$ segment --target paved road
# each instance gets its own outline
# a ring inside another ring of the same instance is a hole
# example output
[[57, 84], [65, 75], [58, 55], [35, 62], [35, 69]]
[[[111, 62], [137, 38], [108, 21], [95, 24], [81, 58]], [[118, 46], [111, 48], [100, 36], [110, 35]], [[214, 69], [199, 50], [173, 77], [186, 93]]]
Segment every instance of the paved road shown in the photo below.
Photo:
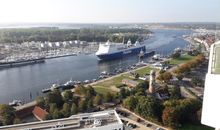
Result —
[[[159, 128], [157, 127], [162, 128], [165, 130], [167, 130], [169, 129], [164, 127], [149, 121], [143, 118], [127, 109], [122, 107], [119, 107], [118, 109], [126, 112], [130, 114], [131, 116], [126, 117], [121, 118], [123, 119], [124, 118], [126, 120], [127, 119], [132, 121], [133, 122], [135, 123], [133, 124], [139, 124], [139, 126], [140, 128], [144, 128], [145, 129], [136, 129], [139, 130], [156, 130], [156, 128]], [[152, 126], [151, 125], [150, 129], [144, 125], [147, 124], [151, 124]], [[138, 123], [135, 119], [138, 119], [138, 118], [142, 120], [143, 121]], [[133, 116], [135, 118], [130, 117]]]
[[[120, 116], [121, 119], [127, 121], [129, 122], [127, 123], [131, 123], [137, 125], [137, 128], [133, 129], [134, 130], [154, 130], [152, 128], [148, 127], [147, 127], [144, 125], [130, 119], [125, 117], [122, 117]], [[132, 128], [126, 127], [128, 130], [129, 130]]]
[[197, 97], [192, 94], [186, 90], [187, 89], [183, 86], [180, 87], [181, 95], [186, 98], [191, 98], [196, 99]]

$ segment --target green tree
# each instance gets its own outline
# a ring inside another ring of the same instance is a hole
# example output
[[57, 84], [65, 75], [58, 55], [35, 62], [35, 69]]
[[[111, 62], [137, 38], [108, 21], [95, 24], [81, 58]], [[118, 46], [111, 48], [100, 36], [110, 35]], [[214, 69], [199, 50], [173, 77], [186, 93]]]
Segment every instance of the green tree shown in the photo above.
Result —
[[67, 101], [72, 100], [73, 96], [73, 92], [72, 94], [71, 90], [66, 90], [63, 95], [64, 102], [65, 101]]
[[170, 72], [166, 72], [164, 73], [163, 74], [164, 78], [163, 79], [166, 83], [171, 80], [169, 79], [172, 79], [172, 74]]
[[139, 96], [138, 98], [137, 96], [138, 102], [138, 103], [135, 109], [135, 113], [136, 112], [144, 117], [144, 118], [154, 120], [158, 120], [156, 121], [160, 120], [162, 113], [162, 108], [163, 108], [161, 104], [156, 100], [152, 97]]
[[134, 108], [135, 110], [137, 103], [138, 105], [138, 102], [137, 98], [134, 97], [136, 96], [131, 96], [127, 97], [123, 102], [123, 105], [127, 108], [132, 111], [134, 111]]
[[64, 103], [62, 111], [63, 116], [65, 117], [69, 117], [71, 113], [71, 109], [69, 104], [68, 103]]
[[175, 86], [171, 87], [169, 91], [170, 93], [170, 99], [180, 99], [181, 98], [181, 94], [180, 87], [178, 86]]
[[142, 85], [139, 85], [137, 86], [130, 91], [130, 95], [141, 96], [146, 96], [146, 90], [143, 86], [142, 88]]
[[87, 110], [87, 101], [85, 100], [80, 100], [79, 104], [79, 108], [78, 106], [80, 112], [83, 112]]
[[87, 110], [89, 110], [89, 111], [94, 107], [93, 104], [93, 100], [91, 99], [89, 99], [87, 105]]
[[49, 112], [52, 113], [57, 109], [58, 109], [56, 103], [50, 103], [49, 106], [50, 107]]
[[149, 82], [147, 81], [143, 81], [141, 82], [135, 87], [140, 88], [146, 89], [145, 90], [149, 88]]
[[120, 96], [122, 99], [126, 97], [127, 96], [126, 91], [126, 89], [125, 88], [121, 88], [120, 91]]
[[[163, 115], [163, 120], [169, 119], [169, 120], [168, 124], [165, 120], [164, 123], [169, 126], [170, 126], [171, 123], [172, 127], [175, 127], [177, 123], [178, 124], [197, 122], [198, 121], [198, 117], [197, 113], [201, 108], [201, 102], [197, 99], [176, 99], [172, 100], [169, 100], [165, 102], [164, 103], [165, 109], [173, 110], [171, 111], [169, 115], [166, 110], [162, 113], [167, 115]], [[172, 113], [175, 109], [175, 113], [173, 115]], [[169, 116], [171, 117], [166, 117]]]
[[109, 92], [107, 92], [104, 96], [105, 103], [106, 102], [112, 102], [113, 101], [113, 97], [111, 93]]
[[191, 81], [194, 87], [195, 86], [203, 86], [204, 82], [203, 80], [197, 77], [193, 77], [191, 80]]
[[176, 78], [180, 81], [183, 79], [184, 75], [179, 73], [176, 75]]
[[52, 114], [50, 113], [46, 115], [45, 120], [49, 120], [53, 119]]
[[21, 119], [20, 119], [16, 117], [13, 122], [13, 124], [21, 124], [22, 123]]
[[176, 52], [172, 54], [171, 57], [175, 59], [179, 58], [181, 56], [180, 52]]
[[2, 104], [0, 104], [0, 121], [1, 121], [3, 125], [9, 125], [13, 124], [13, 122], [15, 118], [15, 112], [14, 108], [8, 105]]
[[187, 122], [193, 122], [197, 121], [197, 111], [201, 109], [202, 104], [201, 103], [198, 99], [186, 99], [178, 101], [180, 102], [180, 106], [179, 106], [181, 110], [182, 115], [181, 116], [180, 122], [184, 123]]
[[47, 96], [49, 104], [50, 103], [55, 103], [58, 105], [56, 106], [60, 108], [61, 106], [62, 108], [63, 102], [64, 104], [61, 93], [60, 92], [60, 91], [55, 89], [52, 93], [51, 91]]
[[58, 119], [63, 118], [63, 114], [57, 109], [55, 109], [52, 115], [53, 119]]
[[177, 128], [180, 124], [179, 122], [180, 118], [181, 114], [180, 116], [180, 112], [177, 108], [171, 107], [166, 107], [163, 111], [162, 119], [164, 124], [165, 125], [173, 128]]
[[80, 99], [81, 98], [77, 96], [73, 96], [72, 102], [76, 104], [78, 104], [78, 103]]
[[138, 79], [140, 76], [137, 72], [135, 75], [135, 79]]
[[96, 92], [93, 87], [89, 85], [87, 88], [87, 90], [92, 96], [96, 96]]
[[37, 96], [36, 102], [37, 100], [37, 105], [42, 108], [45, 108], [45, 102], [44, 97], [40, 96], [38, 98]]
[[172, 80], [172, 74], [169, 72], [165, 72], [163, 73], [158, 76], [158, 80], [162, 81], [166, 83], [170, 81], [171, 78]]
[[73, 115], [78, 113], [78, 109], [76, 104], [74, 102], [71, 107], [71, 114]]
[[97, 94], [94, 99], [94, 104], [97, 105], [101, 105], [102, 103], [102, 98], [100, 94]]
[[87, 99], [91, 99], [93, 97], [91, 93], [88, 91], [86, 91], [85, 98]]
[[85, 95], [87, 91], [85, 87], [81, 85], [75, 88], [75, 93], [79, 95]]

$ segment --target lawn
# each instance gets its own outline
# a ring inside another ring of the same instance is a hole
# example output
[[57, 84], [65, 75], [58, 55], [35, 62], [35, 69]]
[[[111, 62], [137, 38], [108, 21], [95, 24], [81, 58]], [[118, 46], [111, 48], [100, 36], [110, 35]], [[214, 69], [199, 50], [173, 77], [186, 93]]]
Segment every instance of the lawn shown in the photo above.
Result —
[[129, 77], [127, 76], [129, 75], [120, 75], [118, 76], [113, 78], [106, 81], [101, 82], [95, 85], [99, 86], [108, 87], [112, 86], [116, 86], [122, 84], [122, 79], [126, 79], [124, 78], [128, 79], [132, 79]]
[[183, 55], [178, 58], [174, 59], [172, 59], [170, 60], [170, 64], [176, 65], [179, 64], [192, 60], [195, 56], [191, 56], [187, 54], [185, 55]]
[[109, 87], [99, 86], [93, 86], [96, 92], [100, 94], [106, 94], [107, 92], [114, 93], [116, 92], [114, 91]]
[[196, 125], [189, 124], [185, 125], [182, 125], [184, 126], [176, 130], [214, 130], [214, 128], [209, 127], [202, 125]]
[[146, 67], [135, 71], [137, 73], [141, 76], [148, 74], [150, 74], [150, 71], [153, 69], [155, 69], [150, 67]]

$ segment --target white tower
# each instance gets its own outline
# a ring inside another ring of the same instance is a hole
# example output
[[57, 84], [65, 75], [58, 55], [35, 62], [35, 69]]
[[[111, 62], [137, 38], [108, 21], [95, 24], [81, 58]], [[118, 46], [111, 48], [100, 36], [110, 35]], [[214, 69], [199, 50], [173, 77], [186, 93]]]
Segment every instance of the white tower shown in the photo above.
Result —
[[148, 88], [149, 93], [154, 93], [155, 91], [155, 71], [153, 70], [151, 70], [150, 75], [149, 88], [149, 90]]

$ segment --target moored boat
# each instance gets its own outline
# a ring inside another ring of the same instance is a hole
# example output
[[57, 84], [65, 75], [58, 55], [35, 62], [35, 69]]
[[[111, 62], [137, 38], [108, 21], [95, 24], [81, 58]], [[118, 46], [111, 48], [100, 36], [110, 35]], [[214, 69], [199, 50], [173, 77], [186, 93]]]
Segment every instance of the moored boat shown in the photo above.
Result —
[[14, 100], [11, 102], [9, 102], [9, 105], [12, 106], [18, 106], [22, 105], [22, 102], [19, 100]]
[[49, 88], [44, 88], [46, 89], [42, 89], [42, 93], [46, 93], [51, 91], [51, 89]]

